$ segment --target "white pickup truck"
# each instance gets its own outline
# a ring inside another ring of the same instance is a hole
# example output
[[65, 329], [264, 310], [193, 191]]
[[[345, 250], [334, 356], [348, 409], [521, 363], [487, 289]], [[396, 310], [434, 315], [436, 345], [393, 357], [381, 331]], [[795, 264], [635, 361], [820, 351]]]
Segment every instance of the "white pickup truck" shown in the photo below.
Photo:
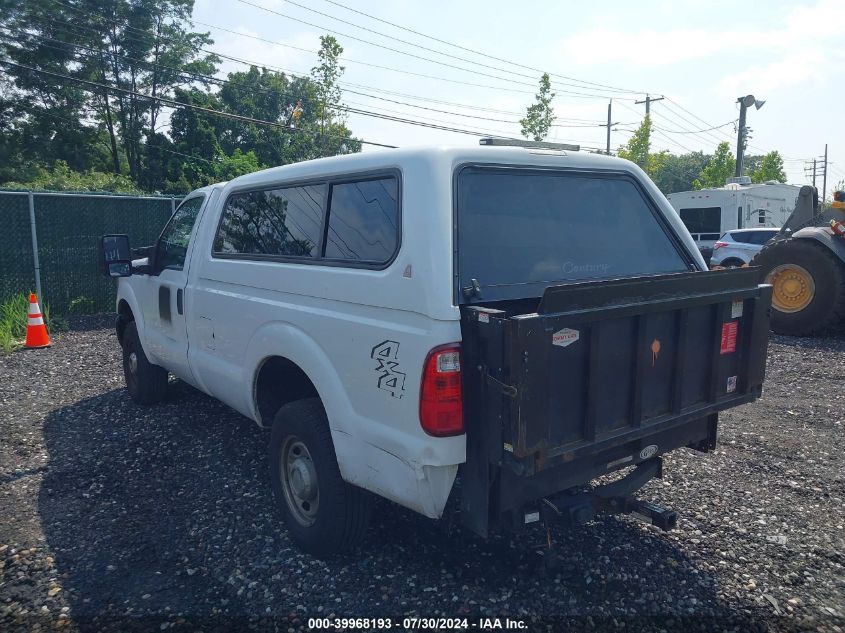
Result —
[[[674, 525], [675, 513], [634, 499], [636, 490], [661, 472], [660, 454], [685, 445], [705, 451], [715, 447], [717, 412], [759, 397], [764, 375], [770, 293], [749, 270], [708, 272], [693, 240], [665, 198], [639, 168], [626, 161], [567, 148], [494, 146], [389, 150], [322, 159], [265, 170], [195, 191], [184, 199], [154, 245], [133, 254], [125, 234], [102, 237], [102, 272], [117, 278], [117, 327], [129, 395], [147, 405], [166, 398], [169, 374], [216, 398], [271, 431], [268, 456], [271, 485], [291, 537], [307, 551], [324, 556], [353, 546], [364, 536], [373, 493], [432, 518], [440, 517], [451, 493], [459, 495], [461, 522], [483, 536], [496, 528], [520, 529], [533, 522], [583, 523], [599, 512], [630, 512], [668, 529]], [[594, 478], [627, 467], [637, 467], [613, 484], [585, 488]]]

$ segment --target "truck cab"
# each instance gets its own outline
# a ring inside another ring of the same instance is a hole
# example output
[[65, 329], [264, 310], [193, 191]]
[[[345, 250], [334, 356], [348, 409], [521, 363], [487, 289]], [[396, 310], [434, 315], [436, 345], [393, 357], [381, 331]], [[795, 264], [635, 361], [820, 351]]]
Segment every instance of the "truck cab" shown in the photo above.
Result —
[[[438, 147], [369, 152], [277, 167], [194, 191], [179, 205], [156, 244], [132, 255], [125, 235], [103, 237], [103, 271], [118, 279], [117, 326], [129, 394], [136, 401], [151, 405], [165, 397], [170, 373], [269, 429], [268, 460], [275, 499], [291, 537], [307, 551], [324, 556], [353, 546], [363, 537], [374, 494], [433, 518], [440, 517], [451, 494], [460, 495], [462, 523], [479, 534], [557, 520], [585, 523], [597, 512], [633, 512], [667, 528], [673, 524], [672, 514], [636, 501], [638, 487], [661, 473], [661, 454], [687, 445], [705, 451], [715, 447], [718, 411], [758, 398], [762, 390], [770, 292], [746, 271], [708, 272], [693, 239], [662, 194], [639, 168], [627, 161], [554, 146]], [[596, 477], [628, 467], [635, 468], [612, 487], [589, 486]]]

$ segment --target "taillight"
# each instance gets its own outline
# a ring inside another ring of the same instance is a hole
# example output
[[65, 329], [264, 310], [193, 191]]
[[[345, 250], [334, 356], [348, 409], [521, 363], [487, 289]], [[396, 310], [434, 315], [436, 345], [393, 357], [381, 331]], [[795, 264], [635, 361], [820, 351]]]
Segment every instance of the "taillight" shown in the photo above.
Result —
[[723, 247], [727, 247], [729, 244], [726, 242], [720, 241], [716, 241], [714, 244], [713, 249], [716, 250]]
[[425, 432], [434, 436], [450, 436], [464, 433], [462, 409], [461, 356], [459, 344], [448, 344], [431, 349], [426, 359], [423, 372], [420, 399], [420, 423]]

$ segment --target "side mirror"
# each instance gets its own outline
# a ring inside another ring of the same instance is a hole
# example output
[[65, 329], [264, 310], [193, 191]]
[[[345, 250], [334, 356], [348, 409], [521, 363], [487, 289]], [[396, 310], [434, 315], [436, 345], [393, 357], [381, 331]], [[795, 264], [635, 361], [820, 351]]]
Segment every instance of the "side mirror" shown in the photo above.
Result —
[[129, 240], [128, 236], [124, 234], [116, 234], [114, 235], [106, 235], [101, 238], [101, 254], [100, 261], [102, 274], [111, 277], [127, 277], [132, 275], [132, 258]]

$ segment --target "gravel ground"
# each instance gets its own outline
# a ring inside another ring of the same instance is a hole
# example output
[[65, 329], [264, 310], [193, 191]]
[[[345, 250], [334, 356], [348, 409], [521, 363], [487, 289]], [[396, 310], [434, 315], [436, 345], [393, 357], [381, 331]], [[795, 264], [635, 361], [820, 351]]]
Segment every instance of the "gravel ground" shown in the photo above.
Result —
[[454, 514], [435, 522], [382, 501], [364, 547], [357, 553], [325, 563], [295, 550], [271, 505], [265, 453], [267, 433], [224, 406], [180, 383], [173, 383], [168, 402], [150, 409], [132, 404], [123, 386], [117, 345], [108, 319], [79, 320], [47, 350], [19, 352], [0, 358], [0, 630], [306, 630], [308, 617], [400, 617], [405, 615], [462, 617], [507, 616], [524, 620], [531, 631], [574, 625], [582, 629], [845, 630], [845, 488], [843, 466], [844, 339], [772, 339], [764, 399], [722, 415], [719, 450], [707, 455], [681, 449], [666, 458], [664, 480], [649, 483], [644, 495], [680, 512], [679, 529], [668, 534], [626, 518], [607, 518], [558, 536], [566, 566], [559, 575], [544, 575], [540, 561], [545, 536], [538, 529], [519, 539], [504, 537], [483, 541], [457, 527]]

